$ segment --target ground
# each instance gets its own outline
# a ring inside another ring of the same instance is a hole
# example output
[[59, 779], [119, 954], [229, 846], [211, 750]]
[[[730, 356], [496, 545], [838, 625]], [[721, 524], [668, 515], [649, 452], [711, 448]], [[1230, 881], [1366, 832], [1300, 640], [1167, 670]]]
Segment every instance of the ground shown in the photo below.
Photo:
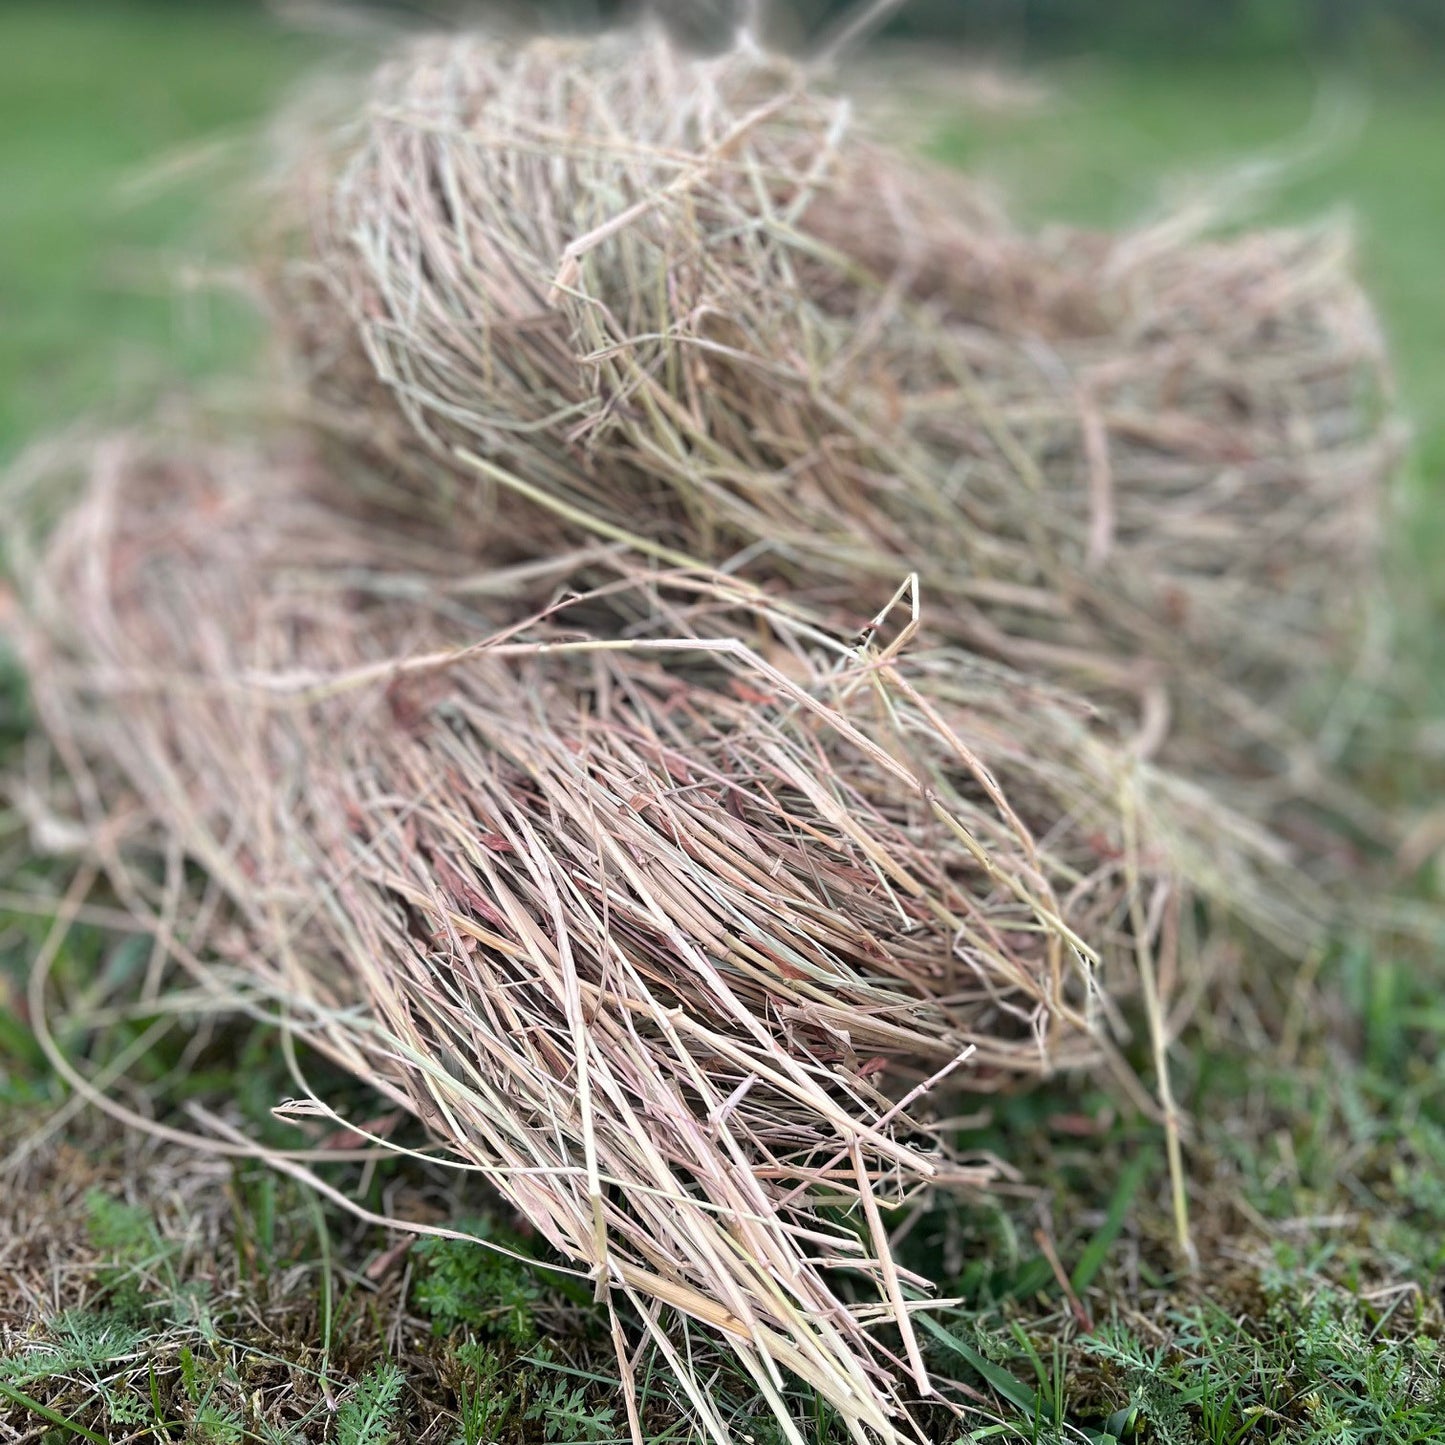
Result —
[[[936, 1425], [938, 1439], [1403, 1442], [1445, 1439], [1445, 966], [1438, 943], [1343, 939], [1303, 975], [1248, 947], [1178, 1044], [1176, 1086], [1190, 1109], [1188, 1164], [1198, 1271], [1184, 1270], [1172, 1249], [1164, 1152], [1158, 1130], [1085, 1081], [986, 1104], [964, 1143], [1006, 1156], [1023, 1183], [994, 1197], [937, 1207], [916, 1222], [903, 1246], [961, 1303], [938, 1310], [928, 1339], [935, 1366], [977, 1392], [977, 1415]], [[290, 1090], [272, 1039], [258, 1024], [199, 1031], [187, 1013], [137, 1016], [127, 1007], [148, 948], [88, 923], [52, 934], [57, 865], [33, 858], [18, 816], [0, 817], [0, 1178], [0, 1440], [598, 1441], [621, 1436], [604, 1325], [562, 1280], [457, 1244], [405, 1244], [266, 1170], [116, 1131], [74, 1103], [37, 1044], [23, 982], [49, 938], [61, 943], [49, 1008], [61, 1046], [138, 1110], [185, 1125], [190, 1104], [228, 1112], [281, 1143], [295, 1137], [267, 1111]], [[167, 388], [253, 352], [261, 329], [240, 300], [198, 286], [197, 256], [224, 257], [238, 217], [207, 202], [243, 155], [245, 128], [319, 47], [238, 6], [7, 5], [0, 19], [0, 454], [79, 416], [134, 416]], [[1445, 224], [1445, 76], [1397, 72], [1340, 88], [1294, 66], [1177, 71], [1088, 64], [1045, 72], [1045, 105], [988, 109], [945, 101], [928, 143], [1000, 181], [1027, 215], [1115, 222], [1148, 208], [1164, 175], [1209, 173], [1260, 149], [1293, 149], [1313, 110], [1324, 147], [1260, 202], [1265, 217], [1349, 207], [1395, 348], [1418, 439], [1395, 533], [1404, 676], [1412, 706], [1445, 715], [1445, 667], [1435, 639], [1445, 602], [1445, 297], [1437, 254]], [[530, 1242], [449, 1180], [390, 1169], [363, 1177], [332, 1174], [398, 1214], [461, 1221], [527, 1249]], [[656, 1440], [687, 1437], [663, 1375], [645, 1372], [646, 1426]], [[0, 657], [0, 721], [8, 765], [19, 759], [24, 687]], [[744, 1384], [723, 1372], [715, 1386], [746, 1435], [772, 1440]], [[1381, 790], [1406, 795], [1441, 772], [1426, 756], [1376, 767]], [[800, 1400], [811, 1440], [842, 1439], [833, 1421]]]

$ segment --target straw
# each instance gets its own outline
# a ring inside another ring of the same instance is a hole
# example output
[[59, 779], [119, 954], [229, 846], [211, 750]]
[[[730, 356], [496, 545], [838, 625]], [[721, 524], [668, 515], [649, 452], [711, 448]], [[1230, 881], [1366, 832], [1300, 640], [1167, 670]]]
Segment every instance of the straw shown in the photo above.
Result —
[[720, 566], [762, 583], [778, 578], [809, 605], [872, 611], [910, 570], [925, 578], [932, 636], [1080, 686], [1134, 718], [1141, 746], [1261, 814], [1313, 784], [1307, 720], [1358, 643], [1374, 572], [1380, 494], [1400, 447], [1378, 327], [1353, 277], [1348, 237], [1334, 228], [1213, 237], [1196, 211], [1118, 235], [1019, 232], [959, 181], [871, 144], [812, 72], [747, 47], [714, 59], [690, 59], [653, 33], [507, 45], [471, 34], [408, 45], [381, 67], [352, 115], [293, 155], [281, 205], [290, 254], [267, 267], [278, 318], [320, 424], [395, 468], [448, 525], [534, 554], [587, 536], [626, 537], [654, 554]]
[[[477, 1170], [607, 1298], [660, 1303], [711, 1329], [768, 1392], [786, 1372], [812, 1385], [854, 1425], [887, 1440], [907, 1427], [900, 1389], [930, 1390], [908, 1318], [927, 1282], [902, 1278], [889, 1253], [884, 1212], [927, 1190], [986, 1182], [987, 1161], [956, 1158], [929, 1124], [927, 1094], [948, 1076], [975, 1089], [1103, 1061], [1122, 1071], [1110, 1032], [1142, 938], [1130, 891], [1184, 888], [1175, 862], [1194, 848], [1257, 874], [1260, 919], [1288, 929], [1287, 889], [1271, 890], [1268, 843], [1093, 733], [1087, 705], [964, 654], [908, 654], [914, 619], [889, 612], [846, 639], [722, 575], [657, 569], [613, 549], [486, 571], [405, 528], [334, 512], [338, 484], [302, 445], [214, 446], [193, 435], [169, 443], [125, 436], [19, 475], [8, 496], [18, 518], [44, 512], [78, 464], [90, 470], [46, 545], [13, 549], [22, 591], [19, 632], [39, 711], [116, 896], [201, 976], [238, 974], [281, 1007], [295, 1034], [419, 1117], [462, 1165]], [[178, 851], [211, 880], [183, 905], [149, 861]], [[704, 1423], [707, 1392], [684, 1381]], [[898, 1331], [901, 1365], [878, 1323]]]

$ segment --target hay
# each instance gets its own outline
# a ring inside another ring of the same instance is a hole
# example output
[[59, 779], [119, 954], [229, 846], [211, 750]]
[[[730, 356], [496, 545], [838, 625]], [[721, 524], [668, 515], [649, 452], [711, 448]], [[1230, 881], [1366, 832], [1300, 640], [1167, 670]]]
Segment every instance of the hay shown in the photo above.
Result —
[[[90, 477], [43, 550], [19, 558], [22, 640], [36, 700], [117, 894], [194, 968], [208, 956], [284, 1006], [296, 1034], [417, 1115], [459, 1161], [481, 1173], [564, 1256], [638, 1311], [717, 1439], [727, 1435], [661, 1324], [664, 1305], [716, 1331], [775, 1402], [779, 1367], [809, 1382], [851, 1422], [887, 1439], [906, 1426], [900, 1391], [927, 1388], [882, 1213], [923, 1189], [981, 1183], [984, 1162], [951, 1158], [917, 1101], [955, 1067], [973, 1088], [1113, 1057], [1102, 978], [1123, 990], [1140, 945], [1174, 967], [1189, 894], [1174, 884], [1178, 856], [1247, 857], [1266, 916], [1282, 907], [1259, 840], [1204, 799], [1092, 738], [1088, 707], [978, 660], [934, 654], [931, 703], [881, 634], [845, 643], [715, 574], [642, 572], [613, 548], [507, 571], [477, 569], [402, 527], [350, 520], [314, 500], [337, 489], [303, 448], [208, 447], [195, 435], [168, 445], [118, 439], [97, 449]], [[44, 465], [8, 496], [17, 516], [34, 515], [64, 490]], [[182, 858], [206, 870], [208, 891], [183, 909], [174, 894]], [[592, 611], [615, 625], [603, 638], [581, 626]]]
[[[894, 1438], [901, 1367], [928, 1390], [878, 1207], [931, 1183], [983, 1177], [950, 1161], [875, 1076], [892, 1057], [948, 1066], [981, 1041], [989, 1067], [1012, 1058], [999, 1019], [1034, 1066], [1092, 1054], [1086, 1037], [1045, 1050], [1060, 1025], [1082, 1026], [1059, 996], [1066, 938], [1017, 832], [1011, 857], [949, 836], [905, 759], [815, 693], [733, 647], [715, 653], [717, 689], [673, 666], [674, 649], [593, 650], [535, 627], [452, 658], [456, 625], [441, 626], [424, 594], [397, 608], [358, 608], [353, 589], [369, 574], [396, 576], [399, 557], [275, 486], [276, 461], [191, 451], [183, 461], [102, 456], [91, 491], [67, 516], [30, 598], [59, 649], [28, 656], [46, 727], [71, 757], [120, 768], [158, 830], [204, 868], [241, 914], [243, 939], [212, 938], [287, 1007], [301, 1036], [420, 1116], [463, 1161], [479, 1169], [557, 1250], [638, 1309], [718, 1439], [727, 1435], [657, 1319], [664, 1304], [719, 1332], [774, 1401], [782, 1368], [813, 1385], [856, 1427]], [[858, 1276], [869, 1305], [844, 1305], [833, 1277]], [[144, 874], [117, 860], [121, 894], [144, 893]], [[853, 1226], [818, 1213], [818, 1194], [856, 1211]], [[901, 1330], [907, 1365], [876, 1334], [880, 1318]], [[1001, 838], [1018, 826], [998, 809], [991, 830]], [[445, 662], [396, 663], [416, 648]], [[94, 793], [119, 797], [114, 777]]]
[[[501, 47], [469, 38], [415, 45], [378, 74], [365, 115], [297, 163], [280, 226], [303, 247], [268, 277], [290, 348], [307, 365], [308, 417], [347, 442], [337, 466], [296, 438], [260, 447], [122, 439], [20, 470], [5, 494], [15, 515], [38, 525], [79, 470], [81, 490], [42, 546], [17, 526], [18, 628], [41, 714], [93, 849], [123, 904], [204, 981], [238, 978], [283, 1008], [289, 1030], [419, 1117], [459, 1166], [480, 1172], [607, 1300], [628, 1381], [617, 1302], [627, 1301], [715, 1440], [728, 1432], [667, 1320], [677, 1312], [729, 1346], [788, 1431], [784, 1377], [814, 1386], [860, 1438], [901, 1439], [919, 1426], [907, 1396], [931, 1391], [909, 1315], [929, 1286], [893, 1263], [884, 1213], [929, 1189], [979, 1184], [990, 1163], [953, 1157], [928, 1100], [946, 1077], [977, 1090], [1103, 1062], [1124, 1080], [1118, 999], [1142, 989], [1179, 1190], [1178, 1121], [1166, 1088], [1169, 1032], [1210, 971], [1193, 904], [1297, 951], [1314, 941], [1328, 909], [1276, 839], [1198, 781], [1266, 776], [1293, 737], [1286, 721], [1357, 623], [1381, 478], [1392, 454], [1377, 338], [1334, 235], [1279, 234], [1201, 243], [1168, 226], [1116, 238], [1021, 236], [977, 198], [852, 137], [848, 111], [790, 63], [746, 53], [689, 61], [655, 37]], [[1104, 708], [1065, 692], [1057, 677], [1085, 680]], [[1142, 736], [1111, 710], [1142, 698]]]
[[532, 554], [584, 534], [630, 537], [657, 556], [698, 558], [761, 581], [777, 577], [813, 605], [872, 610], [910, 569], [923, 574], [934, 636], [1072, 681], [1141, 715], [1146, 744], [1197, 777], [1253, 784], [1284, 769], [1294, 715], [1348, 655], [1371, 583], [1382, 482], [1398, 451], [1379, 336], [1338, 231], [1275, 232], [1197, 241], [1198, 217], [1115, 236], [1020, 234], [949, 177], [921, 170], [855, 136], [846, 102], [828, 97], [800, 67], [752, 52], [688, 60], [657, 36], [504, 46], [469, 36], [411, 45], [378, 71], [359, 113], [296, 159], [282, 209], [292, 219], [291, 261], [270, 274], [279, 319], [324, 424], [394, 464], [444, 517]]

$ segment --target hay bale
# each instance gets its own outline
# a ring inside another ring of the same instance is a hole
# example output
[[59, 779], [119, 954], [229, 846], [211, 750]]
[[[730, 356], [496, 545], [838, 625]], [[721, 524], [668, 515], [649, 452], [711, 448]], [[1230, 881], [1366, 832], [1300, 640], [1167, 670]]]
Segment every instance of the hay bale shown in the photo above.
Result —
[[1203, 241], [1173, 222], [1118, 236], [1020, 234], [958, 184], [856, 137], [848, 108], [788, 61], [747, 52], [689, 60], [656, 35], [503, 46], [470, 35], [409, 46], [379, 70], [356, 114], [292, 165], [290, 257], [270, 275], [279, 317], [323, 423], [392, 462], [455, 527], [467, 520], [531, 553], [590, 532], [786, 583], [813, 604], [872, 609], [910, 569], [923, 574], [934, 636], [1066, 679], [1144, 715], [1164, 759], [1200, 777], [1249, 780], [1280, 769], [1294, 713], [1349, 649], [1372, 580], [1382, 483], [1398, 451], [1378, 330], [1351, 272], [1348, 243], [1335, 231], [1277, 232]]
[[[974, 1088], [1109, 1057], [1107, 983], [1128, 984], [1119, 962], [1177, 932], [1190, 893], [1174, 884], [1175, 847], [1188, 835], [1212, 858], [1255, 843], [1221, 830], [1218, 811], [1088, 735], [1089, 709], [992, 666], [946, 655], [934, 703], [882, 640], [846, 643], [721, 576], [638, 571], [614, 550], [486, 573], [418, 536], [339, 515], [314, 499], [335, 491], [304, 448], [208, 447], [194, 437], [167, 447], [124, 438], [100, 447], [77, 503], [22, 566], [20, 633], [37, 703], [119, 895], [192, 960], [215, 957], [281, 1002], [305, 1039], [412, 1112], [606, 1292], [628, 1300], [668, 1352], [658, 1308], [680, 1310], [733, 1348], [770, 1400], [778, 1367], [812, 1384], [853, 1424], [888, 1440], [905, 1428], [899, 1378], [926, 1389], [881, 1211], [923, 1188], [977, 1183], [987, 1171], [949, 1155], [917, 1100], [928, 1080], [960, 1063]], [[148, 859], [181, 854], [210, 876], [208, 894], [182, 916]], [[25, 517], [64, 490], [43, 466], [7, 499]], [[846, 1204], [865, 1225], [860, 1236], [818, 1211], [821, 1201]], [[706, 1394], [669, 1353], [703, 1421], [711, 1423]], [[902, 1332], [902, 1362], [875, 1331], [882, 1319]], [[609, 636], [586, 630], [589, 608], [614, 624]]]

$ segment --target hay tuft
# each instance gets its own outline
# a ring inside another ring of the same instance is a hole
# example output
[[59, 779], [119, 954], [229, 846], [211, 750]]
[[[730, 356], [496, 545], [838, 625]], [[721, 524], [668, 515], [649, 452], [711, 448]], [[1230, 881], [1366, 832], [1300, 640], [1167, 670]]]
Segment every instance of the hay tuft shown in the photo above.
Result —
[[530, 555], [586, 534], [629, 538], [664, 559], [693, 558], [763, 582], [777, 577], [817, 606], [877, 607], [909, 570], [924, 576], [934, 636], [1078, 684], [1139, 714], [1146, 745], [1196, 777], [1250, 785], [1284, 771], [1295, 715], [1349, 657], [1372, 584], [1382, 484], [1399, 451], [1378, 327], [1352, 275], [1348, 239], [1333, 229], [1201, 239], [1196, 215], [1117, 235], [1020, 233], [955, 179], [922, 169], [858, 136], [850, 108], [792, 62], [750, 51], [692, 60], [655, 34], [506, 46], [470, 35], [407, 46], [377, 72], [359, 112], [295, 157], [283, 210], [292, 217], [291, 260], [270, 274], [279, 320], [323, 423], [395, 465], [454, 528], [468, 523]]
[[[419, 535], [338, 514], [315, 498], [337, 490], [304, 446], [215, 447], [194, 436], [165, 444], [118, 437], [100, 446], [52, 538], [22, 562], [21, 636], [39, 710], [117, 895], [200, 971], [234, 969], [282, 1006], [296, 1034], [417, 1115], [460, 1163], [479, 1172], [608, 1297], [627, 1299], [667, 1352], [662, 1306], [715, 1330], [775, 1399], [779, 1367], [813, 1385], [851, 1421], [886, 1439], [905, 1422], [900, 1391], [928, 1389], [905, 1298], [888, 1246], [884, 1213], [926, 1189], [975, 1186], [989, 1177], [988, 1161], [955, 1158], [930, 1124], [925, 1092], [950, 1073], [973, 1089], [1116, 1058], [1111, 991], [1126, 991], [1141, 943], [1174, 974], [1191, 896], [1178, 871], [1229, 857], [1227, 883], [1250, 871], [1262, 922], [1281, 917], [1267, 846], [1211, 803], [1093, 736], [1089, 707], [975, 658], [902, 654], [888, 618], [846, 642], [719, 574], [644, 569], [613, 547], [486, 571]], [[65, 489], [41, 466], [9, 494], [18, 516], [35, 515]], [[182, 859], [200, 865], [211, 883], [184, 908], [175, 894]], [[704, 1392], [671, 1353], [699, 1416], [723, 1439]]]

